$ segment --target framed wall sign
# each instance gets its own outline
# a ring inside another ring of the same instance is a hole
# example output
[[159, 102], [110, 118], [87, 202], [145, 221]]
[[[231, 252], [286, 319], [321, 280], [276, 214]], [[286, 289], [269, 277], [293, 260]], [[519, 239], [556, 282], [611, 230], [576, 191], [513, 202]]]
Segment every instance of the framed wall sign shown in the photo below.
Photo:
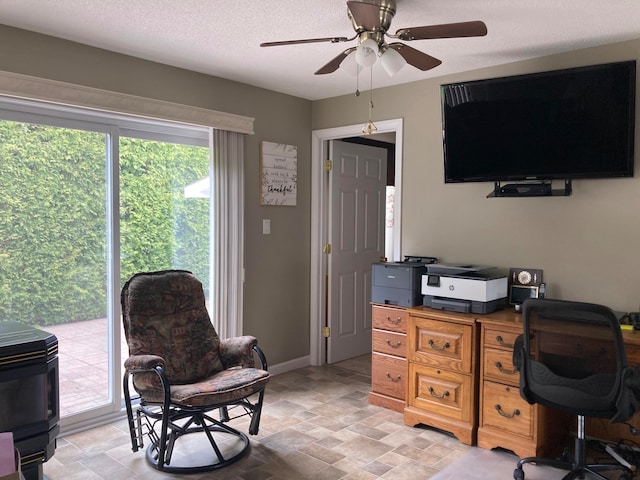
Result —
[[291, 145], [281, 144], [263, 141], [260, 146], [260, 168], [261, 190], [261, 205], [272, 205], [295, 206], [297, 199], [297, 147]]

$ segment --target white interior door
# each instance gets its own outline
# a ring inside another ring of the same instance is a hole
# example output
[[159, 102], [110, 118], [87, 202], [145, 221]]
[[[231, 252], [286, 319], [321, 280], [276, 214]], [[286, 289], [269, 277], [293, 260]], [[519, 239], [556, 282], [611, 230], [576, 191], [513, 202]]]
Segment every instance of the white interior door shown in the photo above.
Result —
[[333, 162], [330, 179], [329, 233], [331, 252], [329, 256], [327, 321], [330, 331], [327, 346], [327, 363], [333, 363], [371, 352], [371, 310], [370, 305], [371, 265], [384, 256], [386, 164], [387, 149], [332, 140], [330, 146], [330, 157]]

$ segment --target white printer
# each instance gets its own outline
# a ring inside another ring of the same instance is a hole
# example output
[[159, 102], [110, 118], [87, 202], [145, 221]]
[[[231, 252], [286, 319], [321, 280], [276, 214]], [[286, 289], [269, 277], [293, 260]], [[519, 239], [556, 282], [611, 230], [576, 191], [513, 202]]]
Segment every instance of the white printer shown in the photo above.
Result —
[[448, 264], [433, 264], [427, 266], [427, 273], [422, 275], [421, 292], [424, 296], [423, 305], [438, 309], [467, 313], [487, 314], [500, 309], [507, 305], [508, 289], [508, 271], [490, 266], [478, 265]]

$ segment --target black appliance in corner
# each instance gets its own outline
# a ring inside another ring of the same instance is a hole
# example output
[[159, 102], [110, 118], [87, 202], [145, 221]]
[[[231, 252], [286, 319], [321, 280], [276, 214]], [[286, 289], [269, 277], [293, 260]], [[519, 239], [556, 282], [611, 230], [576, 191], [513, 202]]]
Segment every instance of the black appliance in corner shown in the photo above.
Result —
[[25, 480], [43, 480], [43, 463], [53, 456], [59, 431], [59, 387], [58, 364], [58, 341], [55, 336], [45, 331], [12, 321], [0, 322], [0, 431], [13, 431], [14, 443], [20, 452], [22, 472]]

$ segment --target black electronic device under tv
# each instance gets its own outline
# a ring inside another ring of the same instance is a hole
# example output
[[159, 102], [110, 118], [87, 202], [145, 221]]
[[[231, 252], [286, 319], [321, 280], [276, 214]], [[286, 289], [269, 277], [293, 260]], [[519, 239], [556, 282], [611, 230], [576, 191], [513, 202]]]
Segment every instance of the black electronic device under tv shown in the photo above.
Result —
[[445, 182], [497, 182], [511, 181], [548, 182], [557, 179], [568, 180], [582, 178], [632, 177], [634, 170], [634, 154], [636, 61], [622, 62], [522, 75], [441, 85], [441, 92]]

